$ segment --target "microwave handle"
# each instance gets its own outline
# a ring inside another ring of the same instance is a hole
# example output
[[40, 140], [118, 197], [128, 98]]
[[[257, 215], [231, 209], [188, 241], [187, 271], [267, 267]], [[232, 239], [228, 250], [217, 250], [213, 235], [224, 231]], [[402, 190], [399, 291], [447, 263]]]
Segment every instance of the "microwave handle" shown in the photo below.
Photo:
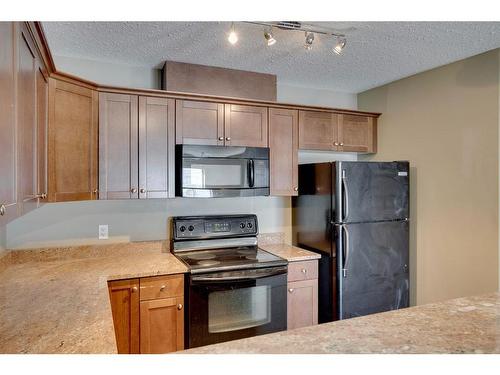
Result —
[[248, 162], [248, 184], [250, 188], [253, 188], [255, 183], [255, 168], [254, 161], [253, 159], [249, 159]]

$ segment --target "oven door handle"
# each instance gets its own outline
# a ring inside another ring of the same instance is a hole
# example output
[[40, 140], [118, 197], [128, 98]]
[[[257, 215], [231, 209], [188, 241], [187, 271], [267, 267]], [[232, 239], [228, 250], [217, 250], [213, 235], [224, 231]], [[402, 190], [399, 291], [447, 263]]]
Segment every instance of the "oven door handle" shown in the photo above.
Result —
[[211, 274], [205, 275], [195, 275], [191, 276], [191, 280], [193, 283], [206, 282], [222, 282], [231, 281], [242, 282], [246, 281], [259, 279], [263, 278], [287, 273], [287, 267], [277, 267], [272, 269], [267, 269], [264, 271], [253, 274], [245, 271], [235, 272], [231, 272], [231, 275], [225, 276], [220, 273]]

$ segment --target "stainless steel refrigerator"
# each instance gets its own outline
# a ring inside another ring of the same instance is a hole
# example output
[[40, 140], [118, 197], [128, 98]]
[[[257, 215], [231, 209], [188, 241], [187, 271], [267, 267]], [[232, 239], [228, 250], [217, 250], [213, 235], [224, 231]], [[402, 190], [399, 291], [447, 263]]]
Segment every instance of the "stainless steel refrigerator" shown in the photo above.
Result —
[[293, 226], [297, 245], [321, 254], [319, 262], [318, 309], [320, 323], [407, 307], [409, 302], [409, 162], [345, 162], [339, 161], [332, 163], [304, 164], [299, 166], [299, 195], [293, 199]]

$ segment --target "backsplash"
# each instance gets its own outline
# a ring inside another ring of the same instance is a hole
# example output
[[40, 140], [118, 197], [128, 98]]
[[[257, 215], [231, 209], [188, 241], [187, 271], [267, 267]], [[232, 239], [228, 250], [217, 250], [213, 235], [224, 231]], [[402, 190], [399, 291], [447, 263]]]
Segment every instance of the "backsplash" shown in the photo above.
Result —
[[[169, 217], [181, 215], [197, 215], [251, 213], [258, 216], [260, 233], [284, 233], [282, 242], [291, 243], [291, 199], [287, 197], [247, 197], [241, 198], [199, 199], [187, 198], [135, 200], [117, 200], [56, 203], [50, 203], [19, 218], [8, 224], [7, 229], [6, 248], [11, 249], [22, 249], [44, 247], [58, 247], [138, 241], [164, 240], [170, 237]], [[109, 240], [98, 240], [98, 228], [99, 224], [107, 224], [109, 228]]]

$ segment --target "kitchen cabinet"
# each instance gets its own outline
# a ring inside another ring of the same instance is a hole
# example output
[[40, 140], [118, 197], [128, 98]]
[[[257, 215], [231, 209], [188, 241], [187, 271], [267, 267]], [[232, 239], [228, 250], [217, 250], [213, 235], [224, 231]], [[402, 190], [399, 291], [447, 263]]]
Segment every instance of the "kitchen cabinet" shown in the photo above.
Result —
[[267, 108], [255, 106], [192, 101], [186, 100], [176, 100], [176, 144], [193, 144], [229, 146], [268, 147], [268, 129]]
[[307, 261], [291, 262], [288, 267], [288, 281], [287, 286], [288, 290], [287, 303], [287, 329], [293, 329], [318, 324], [318, 260]]
[[170, 99], [111, 93], [99, 93], [99, 199], [165, 198], [174, 195], [175, 191], [174, 181], [175, 133], [174, 100]]
[[24, 27], [21, 27], [18, 34], [17, 49], [17, 128], [18, 135], [17, 150], [17, 167], [18, 201], [20, 204], [20, 214], [24, 214], [36, 208], [38, 196], [37, 191], [37, 148], [36, 144], [37, 136], [36, 132], [37, 128], [36, 117], [37, 112], [36, 99], [36, 57], [34, 47]]
[[49, 111], [48, 134], [48, 197], [50, 202], [89, 200], [97, 199], [98, 174], [98, 96], [96, 91], [83, 85], [79, 85], [50, 77], [49, 82]]
[[360, 152], [373, 153], [377, 151], [377, 130], [376, 125], [377, 119], [371, 117], [356, 115], [341, 114], [339, 122], [339, 130], [338, 134], [339, 150], [346, 152]]
[[138, 353], [147, 354], [172, 352], [184, 349], [184, 274], [179, 274], [171, 275], [147, 277], [136, 279], [121, 280], [108, 282], [108, 287], [115, 332], [118, 353]]
[[264, 107], [230, 104], [225, 104], [225, 113], [224, 136], [226, 146], [268, 147], [268, 109]]
[[128, 279], [108, 282], [108, 288], [112, 313], [113, 319], [116, 343], [118, 353], [123, 354], [136, 354], [140, 352], [139, 323], [139, 279]]
[[362, 115], [339, 114], [328, 112], [299, 111], [299, 148], [302, 149], [347, 152], [355, 152], [372, 153], [376, 152], [377, 143], [376, 128], [376, 118]]
[[15, 59], [14, 55], [15, 51], [15, 26], [13, 22], [0, 22], [0, 67], [0, 148], [1, 152], [0, 163], [0, 226], [3, 226], [13, 219], [17, 216], [16, 164], [16, 152], [17, 148], [16, 137], [15, 108]]
[[140, 308], [140, 353], [147, 354], [166, 353], [184, 349], [184, 275], [169, 275], [146, 278], [142, 278], [140, 282], [141, 297]]
[[183, 144], [221, 145], [224, 145], [224, 104], [220, 103], [203, 102], [184, 100], [176, 100], [176, 144]]
[[294, 110], [269, 108], [269, 136], [270, 158], [270, 194], [276, 196], [292, 196], [298, 194], [298, 111]]

